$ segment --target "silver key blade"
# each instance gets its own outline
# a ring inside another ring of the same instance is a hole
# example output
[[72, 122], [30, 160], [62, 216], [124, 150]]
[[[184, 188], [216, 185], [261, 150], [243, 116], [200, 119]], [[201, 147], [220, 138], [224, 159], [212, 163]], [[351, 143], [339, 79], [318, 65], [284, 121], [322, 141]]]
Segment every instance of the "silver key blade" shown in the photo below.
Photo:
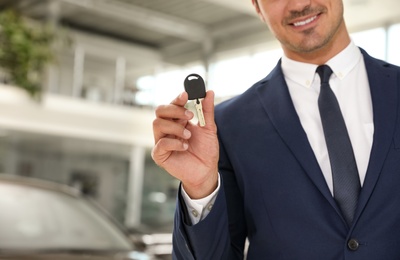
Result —
[[200, 126], [203, 127], [206, 125], [204, 116], [203, 112], [202, 105], [201, 101], [199, 99], [195, 99], [197, 100], [194, 100], [196, 112], [197, 112], [197, 115], [199, 123]]

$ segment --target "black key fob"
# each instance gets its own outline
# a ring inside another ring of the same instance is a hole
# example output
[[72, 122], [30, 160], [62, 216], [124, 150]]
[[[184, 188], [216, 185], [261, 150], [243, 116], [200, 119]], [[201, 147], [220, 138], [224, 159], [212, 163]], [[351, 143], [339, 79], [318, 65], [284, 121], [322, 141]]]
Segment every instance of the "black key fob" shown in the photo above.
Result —
[[206, 94], [205, 84], [203, 79], [200, 75], [196, 74], [189, 74], [185, 79], [184, 84], [185, 90], [188, 94], [188, 98], [189, 100], [193, 100], [201, 98], [205, 98]]

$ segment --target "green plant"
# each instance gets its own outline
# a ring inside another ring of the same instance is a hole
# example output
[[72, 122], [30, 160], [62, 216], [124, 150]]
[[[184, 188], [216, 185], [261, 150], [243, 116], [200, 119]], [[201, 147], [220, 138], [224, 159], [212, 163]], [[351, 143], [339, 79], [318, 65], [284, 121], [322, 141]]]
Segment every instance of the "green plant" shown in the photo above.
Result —
[[0, 13], [0, 66], [8, 73], [10, 82], [24, 89], [33, 97], [39, 98], [42, 88], [41, 84], [42, 74], [46, 66], [53, 58], [53, 54], [51, 46], [54, 39], [54, 34], [47, 28], [43, 26], [33, 25], [26, 20], [19, 14], [11, 9]]

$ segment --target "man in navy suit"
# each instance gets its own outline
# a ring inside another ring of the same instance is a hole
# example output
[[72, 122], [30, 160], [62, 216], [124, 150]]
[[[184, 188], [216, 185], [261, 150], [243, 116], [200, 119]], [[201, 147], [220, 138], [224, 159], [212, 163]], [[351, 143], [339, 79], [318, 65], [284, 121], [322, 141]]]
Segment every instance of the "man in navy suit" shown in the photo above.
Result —
[[[209, 90], [202, 104], [206, 125], [202, 127], [189, 121], [195, 116], [184, 107], [189, 98], [185, 91], [169, 104], [156, 108], [156, 118], [153, 123], [155, 143], [152, 155], [155, 162], [181, 181], [174, 228], [174, 259], [243, 259], [246, 239], [249, 239], [247, 259], [340, 260], [399, 260], [400, 254], [400, 68], [371, 57], [351, 42], [343, 17], [343, 4], [341, 0], [251, 0], [258, 14], [281, 43], [284, 55], [272, 72], [241, 95], [219, 105], [214, 109], [214, 94]], [[331, 163], [318, 105], [321, 79], [316, 72], [318, 65], [327, 64], [333, 72], [328, 82], [338, 102], [351, 143], [358, 172], [357, 181], [361, 188], [349, 221], [335, 196]]]

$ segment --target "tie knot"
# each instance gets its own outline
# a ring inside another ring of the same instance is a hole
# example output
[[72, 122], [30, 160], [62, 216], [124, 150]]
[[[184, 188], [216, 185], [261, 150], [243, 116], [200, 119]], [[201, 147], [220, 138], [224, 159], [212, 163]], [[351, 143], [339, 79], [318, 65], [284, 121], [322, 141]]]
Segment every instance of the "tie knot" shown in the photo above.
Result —
[[333, 71], [331, 69], [328, 65], [319, 65], [316, 71], [319, 75], [321, 80], [321, 83], [329, 83], [329, 80], [331, 75]]

